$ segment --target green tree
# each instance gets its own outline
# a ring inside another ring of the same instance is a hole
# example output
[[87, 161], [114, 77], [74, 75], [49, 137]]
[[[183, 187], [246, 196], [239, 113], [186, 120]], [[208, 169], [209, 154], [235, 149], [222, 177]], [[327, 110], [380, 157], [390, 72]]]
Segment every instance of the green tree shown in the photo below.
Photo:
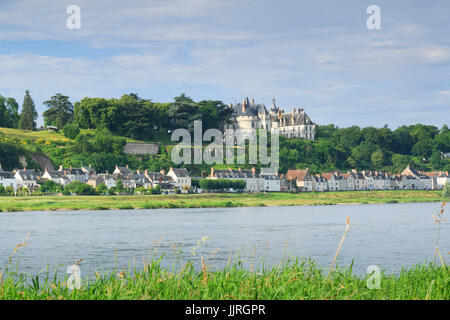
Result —
[[375, 168], [379, 169], [383, 166], [384, 160], [384, 155], [382, 151], [378, 149], [374, 152], [373, 152], [371, 157], [371, 161], [375, 167]]
[[450, 184], [448, 183], [446, 183], [442, 191], [442, 195], [445, 197], [450, 197]]
[[17, 128], [18, 128], [19, 119], [20, 117], [18, 113], [18, 109], [19, 107], [15, 99], [13, 98], [7, 98], [3, 97], [0, 93], [0, 127]]
[[80, 133], [80, 129], [77, 124], [73, 123], [69, 123], [64, 126], [63, 131], [65, 136], [71, 139], [75, 139]]
[[38, 115], [37, 111], [36, 111], [34, 102], [30, 95], [29, 90], [26, 90], [25, 96], [23, 101], [21, 113], [20, 112], [19, 126], [21, 129], [30, 130], [35, 130], [36, 128], [36, 122], [35, 120], [37, 119]]
[[103, 194], [102, 195], [107, 193], [108, 191], [108, 190], [107, 186], [103, 183], [99, 184], [96, 188], [96, 190], [99, 194]]
[[73, 121], [74, 112], [74, 108], [68, 97], [58, 93], [49, 100], [45, 101], [43, 104], [47, 106], [48, 109], [43, 113], [44, 121], [45, 125], [49, 125], [58, 127], [60, 129], [64, 127], [68, 123]]

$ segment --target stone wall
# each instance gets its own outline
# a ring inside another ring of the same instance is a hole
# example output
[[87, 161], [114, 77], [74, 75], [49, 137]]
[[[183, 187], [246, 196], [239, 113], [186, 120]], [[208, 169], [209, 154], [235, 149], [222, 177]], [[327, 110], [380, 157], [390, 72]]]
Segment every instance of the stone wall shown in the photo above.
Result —
[[128, 154], [143, 155], [149, 154], [150, 155], [154, 155], [158, 154], [159, 149], [159, 145], [157, 144], [145, 143], [127, 143], [124, 148], [124, 152]]

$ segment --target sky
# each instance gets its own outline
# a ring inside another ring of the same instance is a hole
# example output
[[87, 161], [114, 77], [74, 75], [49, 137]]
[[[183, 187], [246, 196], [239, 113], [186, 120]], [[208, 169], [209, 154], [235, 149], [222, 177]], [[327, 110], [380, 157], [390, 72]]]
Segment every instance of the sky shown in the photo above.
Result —
[[[21, 106], [25, 90], [29, 89], [40, 114], [47, 108], [41, 104], [57, 92], [67, 95], [73, 103], [85, 97], [119, 98], [122, 94], [133, 93], [156, 102], [170, 102], [182, 92], [197, 101], [205, 99], [221, 100], [226, 104], [242, 101], [246, 96], [270, 107], [272, 98], [276, 97], [277, 105], [289, 112], [294, 108], [304, 108], [314, 122], [321, 125], [332, 123], [340, 127], [355, 125], [381, 127], [387, 124], [391, 128], [419, 123], [441, 126], [449, 123], [450, 116], [450, 1], [446, 0], [344, 0], [320, 0], [310, 1], [288, 0], [82, 0], [0, 0], [0, 95], [16, 98]], [[66, 25], [69, 5], [78, 5], [81, 11], [81, 29], [69, 30]], [[380, 7], [381, 30], [369, 30], [366, 22], [370, 15], [366, 10], [372, 4]]]

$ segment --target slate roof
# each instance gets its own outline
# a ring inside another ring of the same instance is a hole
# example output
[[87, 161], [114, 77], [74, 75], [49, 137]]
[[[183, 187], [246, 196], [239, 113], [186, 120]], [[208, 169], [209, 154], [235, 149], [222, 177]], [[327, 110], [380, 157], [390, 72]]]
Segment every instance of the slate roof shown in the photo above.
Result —
[[14, 173], [1, 170], [0, 171], [0, 177], [2, 177], [4, 179], [14, 179], [15, 177], [14, 178]]
[[26, 181], [27, 180], [37, 180], [40, 175], [39, 173], [34, 171], [35, 170], [30, 169], [26, 169], [24, 170], [22, 169], [18, 171], [18, 173], [22, 179], [22, 180]]

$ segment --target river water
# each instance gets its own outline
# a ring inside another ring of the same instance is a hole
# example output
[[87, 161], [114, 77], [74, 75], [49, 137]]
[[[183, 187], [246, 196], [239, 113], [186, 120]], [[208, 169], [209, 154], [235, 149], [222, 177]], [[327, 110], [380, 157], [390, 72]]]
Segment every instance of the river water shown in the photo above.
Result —
[[[150, 248], [154, 257], [164, 254], [162, 266], [173, 267], [192, 259], [198, 265], [200, 257], [204, 257], [212, 268], [226, 265], [231, 254], [233, 262], [241, 259], [246, 267], [253, 263], [255, 269], [263, 265], [272, 266], [291, 256], [312, 259], [325, 270], [331, 263], [345, 228], [346, 217], [350, 216], [352, 226], [344, 242], [338, 261], [339, 266], [346, 267], [354, 261], [353, 270], [360, 275], [364, 274], [370, 265], [377, 265], [388, 273], [397, 273], [402, 266], [408, 267], [433, 260], [438, 227], [430, 216], [439, 210], [441, 203], [411, 203], [405, 204], [354, 205], [283, 207], [180, 209], [140, 210], [21, 212], [0, 213], [0, 268], [5, 266], [16, 245], [24, 240], [30, 231], [26, 246], [18, 249], [12, 261], [19, 271], [34, 275], [48, 267], [51, 273], [60, 264], [58, 273], [65, 273], [65, 267], [80, 258], [84, 259], [81, 266], [83, 276], [92, 276], [95, 269], [102, 273], [143, 266], [143, 259], [149, 256]], [[449, 260], [450, 242], [449, 222], [445, 221], [441, 228], [440, 245], [442, 254]]]

